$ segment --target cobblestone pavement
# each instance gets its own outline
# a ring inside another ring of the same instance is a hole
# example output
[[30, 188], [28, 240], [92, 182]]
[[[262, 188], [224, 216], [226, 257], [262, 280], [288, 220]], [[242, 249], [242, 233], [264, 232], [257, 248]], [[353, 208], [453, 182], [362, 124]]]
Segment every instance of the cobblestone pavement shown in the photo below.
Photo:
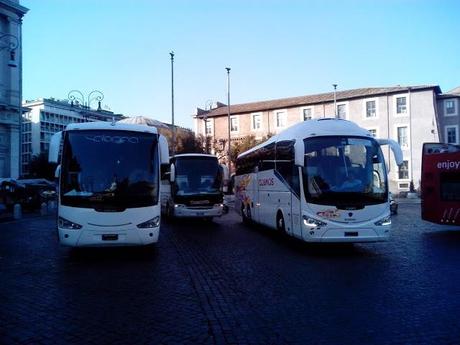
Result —
[[153, 248], [107, 248], [76, 250], [59, 246], [54, 228], [55, 218], [51, 216], [0, 223], [0, 344], [333, 344], [460, 344], [460, 228], [446, 228], [420, 221], [420, 204], [400, 204], [399, 214], [393, 218], [393, 237], [386, 243], [333, 246], [310, 245], [281, 236], [265, 228], [243, 226], [238, 215], [233, 212], [211, 223], [185, 221], [163, 224], [159, 243]]

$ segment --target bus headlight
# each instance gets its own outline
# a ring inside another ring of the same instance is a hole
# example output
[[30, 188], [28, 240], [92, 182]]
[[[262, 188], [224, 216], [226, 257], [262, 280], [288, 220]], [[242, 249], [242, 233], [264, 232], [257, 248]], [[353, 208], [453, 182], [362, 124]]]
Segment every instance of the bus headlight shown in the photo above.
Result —
[[58, 227], [63, 229], [76, 230], [81, 229], [82, 227], [82, 225], [75, 223], [66, 219], [62, 217], [58, 217]]
[[317, 219], [310, 217], [304, 215], [303, 218], [304, 225], [311, 228], [319, 227], [328, 225], [328, 224]]
[[186, 206], [182, 204], [181, 204], [175, 204], [174, 207], [177, 208], [182, 208]]
[[138, 224], [137, 227], [142, 229], [153, 228], [158, 227], [160, 224], [160, 217], [158, 216], [155, 217], [145, 222]]
[[383, 218], [376, 222], [375, 221], [375, 225], [380, 226], [386, 226], [391, 225], [391, 216], [390, 215]]

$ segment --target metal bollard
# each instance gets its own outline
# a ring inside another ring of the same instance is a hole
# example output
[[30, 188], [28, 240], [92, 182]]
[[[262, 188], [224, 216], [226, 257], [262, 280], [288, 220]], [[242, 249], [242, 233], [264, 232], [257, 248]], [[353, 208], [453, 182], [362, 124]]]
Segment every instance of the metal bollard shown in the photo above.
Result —
[[13, 218], [16, 219], [21, 219], [22, 217], [22, 208], [20, 204], [15, 204], [13, 210]]
[[47, 215], [47, 205], [44, 201], [41, 205], [40, 213], [42, 216]]

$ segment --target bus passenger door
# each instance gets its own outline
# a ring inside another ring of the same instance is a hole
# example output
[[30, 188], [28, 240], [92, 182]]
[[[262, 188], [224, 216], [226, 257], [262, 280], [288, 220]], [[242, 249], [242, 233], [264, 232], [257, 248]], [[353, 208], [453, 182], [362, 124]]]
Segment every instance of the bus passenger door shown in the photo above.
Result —
[[272, 187], [273, 175], [273, 170], [264, 170], [257, 173], [257, 178], [255, 182], [255, 191], [254, 205], [256, 210], [257, 216], [256, 221], [262, 224], [273, 227], [275, 223], [273, 219], [273, 224], [270, 223], [271, 218], [274, 218], [273, 214], [275, 207]]
[[291, 187], [292, 188], [291, 199], [291, 232], [294, 237], [302, 238], [301, 217], [301, 200], [300, 183], [301, 171], [301, 167], [295, 166], [293, 168], [292, 184]]
[[260, 222], [260, 211], [261, 213], [260, 204], [260, 196], [258, 182], [258, 172], [253, 173], [254, 179], [252, 182], [252, 196], [253, 196], [251, 205], [251, 209], [253, 213], [253, 220], [256, 222]]

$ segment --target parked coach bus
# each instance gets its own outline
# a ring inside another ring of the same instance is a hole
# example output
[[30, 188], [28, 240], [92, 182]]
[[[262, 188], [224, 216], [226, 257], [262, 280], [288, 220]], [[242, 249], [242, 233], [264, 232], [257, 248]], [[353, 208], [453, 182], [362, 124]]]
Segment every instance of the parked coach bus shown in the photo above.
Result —
[[228, 179], [228, 171], [227, 167], [219, 164], [216, 156], [207, 154], [179, 154], [170, 158], [170, 163], [169, 176], [162, 177], [162, 211], [169, 217], [197, 217], [211, 219], [214, 217], [219, 217], [224, 213], [223, 195], [223, 185]]
[[426, 143], [423, 145], [422, 162], [422, 171], [421, 188], [422, 196], [421, 211], [422, 219], [439, 224], [456, 225], [460, 224], [460, 146], [451, 144], [433, 143]]
[[349, 121], [325, 118], [302, 122], [289, 128], [265, 142], [239, 155], [237, 159], [235, 184], [236, 192], [236, 210], [240, 211], [244, 222], [254, 222], [259, 223], [309, 242], [366, 242], [386, 240], [389, 236], [391, 223], [386, 166], [380, 145], [389, 144], [393, 151], [398, 164], [402, 164], [402, 152], [396, 141], [385, 139], [377, 140], [366, 130]]
[[99, 246], [144, 245], [157, 242], [160, 228], [159, 178], [160, 164], [168, 161], [168, 146], [164, 137], [159, 136], [155, 128], [146, 126], [116, 123], [95, 122], [93, 123], [69, 124], [64, 131], [54, 134], [50, 142], [49, 161], [58, 163], [60, 144], [63, 138], [62, 154], [57, 173], [59, 180], [58, 209], [58, 233], [61, 244], [71, 246]]

